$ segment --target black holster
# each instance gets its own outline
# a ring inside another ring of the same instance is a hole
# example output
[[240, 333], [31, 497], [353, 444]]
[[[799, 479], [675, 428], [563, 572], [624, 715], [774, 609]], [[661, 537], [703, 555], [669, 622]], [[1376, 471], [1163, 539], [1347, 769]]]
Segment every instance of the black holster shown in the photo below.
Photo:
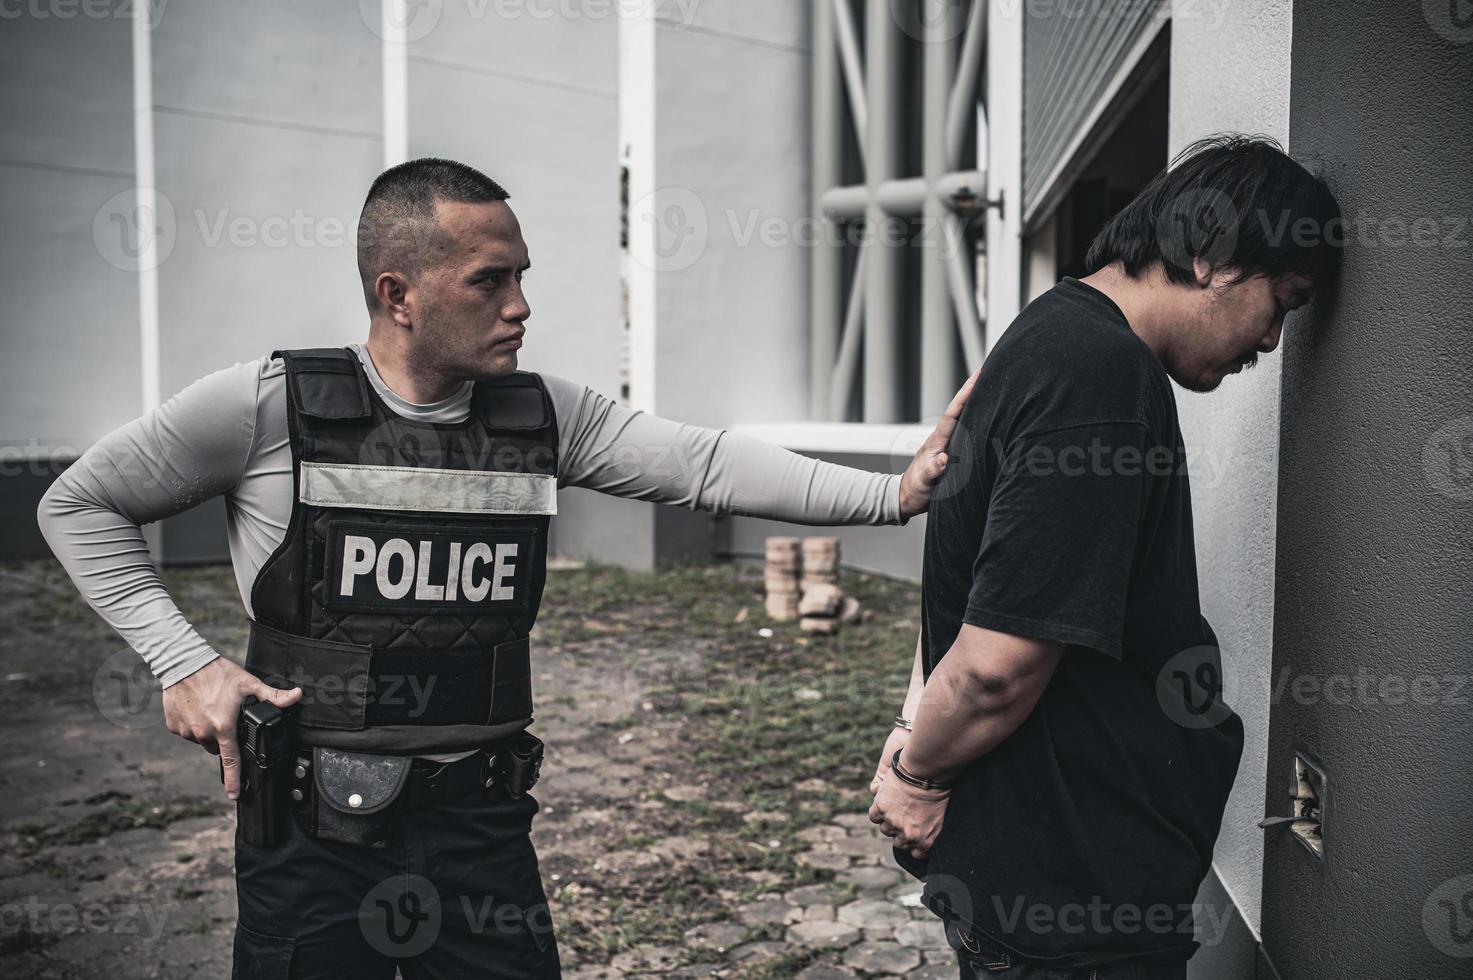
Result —
[[[251, 695], [241, 702], [236, 734], [240, 748], [240, 794], [235, 800], [235, 818], [240, 827], [241, 840], [255, 847], [274, 847], [280, 840], [286, 815], [287, 785], [294, 755], [293, 721], [290, 709], [283, 711], [268, 701], [259, 701]], [[221, 782], [226, 778], [223, 760], [220, 770]]]

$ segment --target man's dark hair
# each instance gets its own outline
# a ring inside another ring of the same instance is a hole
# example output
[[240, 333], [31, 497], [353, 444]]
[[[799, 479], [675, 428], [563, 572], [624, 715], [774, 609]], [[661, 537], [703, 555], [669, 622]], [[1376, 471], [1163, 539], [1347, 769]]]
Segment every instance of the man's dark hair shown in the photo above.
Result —
[[502, 186], [474, 168], [458, 162], [439, 158], [421, 158], [397, 165], [380, 173], [371, 187], [361, 213], [357, 236], [357, 253], [359, 272], [370, 311], [378, 307], [373, 284], [382, 271], [392, 268], [412, 274], [420, 270], [424, 251], [439, 242], [442, 233], [435, 216], [435, 202], [484, 203], [508, 200], [509, 195]]
[[1277, 142], [1262, 136], [1218, 135], [1189, 145], [1102, 229], [1089, 248], [1084, 265], [1092, 273], [1118, 260], [1133, 279], [1158, 263], [1169, 281], [1193, 283], [1193, 259], [1202, 258], [1214, 268], [1237, 269], [1239, 280], [1262, 274], [1274, 279], [1289, 273], [1303, 273], [1317, 288], [1335, 277], [1346, 235], [1338, 204], [1325, 182], [1291, 159]]

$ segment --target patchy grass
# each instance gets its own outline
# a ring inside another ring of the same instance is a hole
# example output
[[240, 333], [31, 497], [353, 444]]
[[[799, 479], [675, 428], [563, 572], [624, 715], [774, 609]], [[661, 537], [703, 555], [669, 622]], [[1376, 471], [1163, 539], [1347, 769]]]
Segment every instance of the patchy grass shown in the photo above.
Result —
[[[561, 942], [580, 962], [602, 963], [621, 951], [652, 946], [680, 946], [683, 933], [694, 925], [726, 919], [745, 901], [833, 877], [795, 861], [807, 845], [795, 835], [842, 813], [862, 812], [869, 804], [868, 779], [905, 689], [916, 632], [917, 587], [848, 574], [842, 584], [872, 614], [869, 621], [829, 636], [802, 634], [795, 623], [772, 623], [762, 608], [760, 569], [715, 564], [640, 574], [598, 567], [556, 573], [548, 585], [539, 642], [557, 644], [590, 669], [608, 666], [611, 648], [634, 652], [631, 669], [644, 694], [628, 714], [602, 727], [608, 740], [640, 727], [667, 735], [682, 782], [709, 787], [703, 799], [663, 799], [648, 787], [630, 786], [630, 819], [603, 826], [596, 840], [582, 838], [577, 847], [603, 853], [648, 848], [671, 838], [704, 842], [699, 854], [663, 853], [659, 863], [624, 874], [579, 874], [573, 896], [553, 888]], [[789, 977], [811, 961], [812, 954], [799, 953], [745, 967], [740, 977]], [[747, 941], [781, 938], [781, 929], [750, 929]], [[720, 960], [712, 951], [687, 951], [687, 962]]]

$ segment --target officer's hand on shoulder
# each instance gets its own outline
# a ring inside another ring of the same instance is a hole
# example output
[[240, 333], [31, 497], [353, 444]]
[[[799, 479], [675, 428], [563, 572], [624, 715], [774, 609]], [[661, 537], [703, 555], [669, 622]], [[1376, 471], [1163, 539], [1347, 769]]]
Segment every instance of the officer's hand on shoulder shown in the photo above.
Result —
[[902, 519], [906, 520], [927, 510], [932, 492], [945, 473], [948, 461], [947, 450], [953, 433], [981, 369], [965, 382], [952, 400], [932, 431], [916, 453], [901, 479], [900, 492], [900, 510]]
[[220, 755], [227, 797], [237, 799], [240, 789], [240, 752], [237, 735], [237, 723], [243, 699], [250, 694], [283, 709], [294, 704], [303, 696], [301, 688], [282, 690], [271, 687], [228, 659], [219, 657], [194, 673], [163, 691], [162, 701], [166, 727], [175, 734], [201, 745], [210, 753]]

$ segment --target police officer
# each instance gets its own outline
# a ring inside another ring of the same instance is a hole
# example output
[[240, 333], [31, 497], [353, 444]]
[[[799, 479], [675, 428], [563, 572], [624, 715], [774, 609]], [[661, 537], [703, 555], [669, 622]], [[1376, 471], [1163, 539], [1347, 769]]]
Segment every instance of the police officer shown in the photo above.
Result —
[[[530, 258], [504, 189], [481, 173], [451, 160], [423, 159], [393, 167], [374, 181], [359, 221], [358, 262], [371, 322], [365, 345], [285, 351], [206, 376], [151, 413], [104, 437], [54, 484], [39, 507], [41, 530], [86, 599], [144, 658], [161, 683], [168, 729], [218, 755], [227, 796], [259, 805], [264, 785], [281, 792], [265, 838], [238, 822], [235, 974], [244, 977], [500, 977], [557, 977], [559, 959], [529, 833], [540, 744], [525, 731], [533, 715], [529, 639], [545, 581], [549, 526], [559, 486], [579, 486], [639, 499], [810, 524], [899, 524], [925, 508], [969, 382], [900, 478], [810, 460], [733, 434], [674, 423], [624, 408], [580, 385], [515, 369], [530, 312], [522, 287]], [[226, 496], [231, 557], [251, 627], [245, 670], [216, 654], [181, 615], [150, 564], [140, 526], [183, 511], [214, 495]], [[248, 720], [281, 710], [290, 748], [268, 774], [255, 767], [275, 745], [265, 728], [237, 735], [242, 700], [259, 699]]]

